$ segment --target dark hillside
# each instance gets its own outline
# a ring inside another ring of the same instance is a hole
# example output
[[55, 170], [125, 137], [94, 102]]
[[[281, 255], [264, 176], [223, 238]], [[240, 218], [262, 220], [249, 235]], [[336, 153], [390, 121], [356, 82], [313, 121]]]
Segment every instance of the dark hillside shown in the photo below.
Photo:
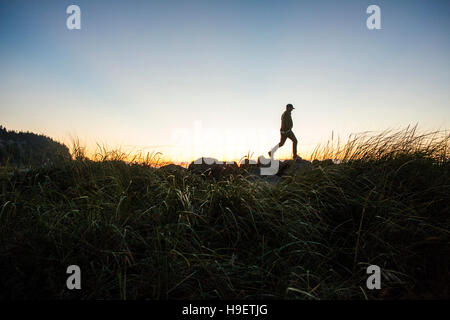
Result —
[[66, 159], [66, 160], [71, 158], [68, 148], [64, 145], [46, 136], [28, 132], [17, 132], [12, 130], [8, 130], [0, 125], [0, 165], [25, 166], [39, 166]]

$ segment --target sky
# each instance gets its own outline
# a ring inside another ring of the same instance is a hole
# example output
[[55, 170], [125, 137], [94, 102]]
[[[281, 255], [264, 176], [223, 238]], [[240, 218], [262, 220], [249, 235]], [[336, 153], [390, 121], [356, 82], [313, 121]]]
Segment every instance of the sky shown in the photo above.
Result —
[[[300, 155], [306, 159], [317, 145], [337, 136], [344, 140], [353, 132], [396, 130], [417, 123], [423, 131], [450, 129], [450, 1], [354, 0], [268, 1], [264, 0], [154, 1], [109, 0], [49, 1], [0, 0], [0, 124], [7, 128], [44, 134], [69, 145], [75, 137], [93, 153], [97, 144], [112, 148], [145, 152], [161, 152], [163, 158], [174, 162], [189, 161], [204, 156], [227, 160], [237, 160], [248, 154], [255, 156], [266, 153], [279, 141], [280, 117], [288, 102], [295, 106], [292, 116]], [[81, 30], [68, 30], [66, 8], [72, 4], [79, 5], [81, 12]], [[368, 30], [366, 8], [372, 4], [379, 5], [381, 12], [381, 30]], [[291, 143], [289, 139], [276, 156], [283, 158], [291, 156]]]

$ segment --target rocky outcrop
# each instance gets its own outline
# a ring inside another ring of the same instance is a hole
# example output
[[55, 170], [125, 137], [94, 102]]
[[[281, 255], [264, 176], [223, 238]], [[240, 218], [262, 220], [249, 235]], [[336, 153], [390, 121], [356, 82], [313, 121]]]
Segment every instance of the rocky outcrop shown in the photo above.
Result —
[[221, 162], [216, 159], [212, 158], [207, 158], [203, 157], [194, 161], [189, 165], [188, 170], [193, 173], [201, 174], [212, 177], [216, 179], [239, 173], [239, 168], [236, 162], [230, 163]]
[[298, 158], [294, 160], [290, 160], [280, 161], [280, 166], [277, 174], [278, 176], [289, 175], [293, 175], [299, 173], [303, 173], [309, 171], [311, 171], [313, 167], [310, 161], [304, 160], [300, 158]]
[[161, 166], [159, 169], [163, 171], [174, 172], [183, 172], [187, 170], [187, 169], [181, 166], [173, 164], [167, 164], [169, 165]]
[[222, 163], [216, 159], [203, 157], [198, 159], [190, 164], [187, 170], [190, 172], [212, 177], [216, 179], [226, 177], [230, 175], [241, 174], [253, 180], [264, 180], [271, 183], [276, 183], [280, 177], [303, 173], [312, 170], [313, 166], [310, 161], [304, 160], [300, 158], [293, 160], [286, 160], [282, 161], [278, 160], [273, 160], [278, 162], [278, 171], [274, 170], [274, 174], [265, 174], [260, 170], [271, 167], [270, 158], [260, 157], [256, 160], [245, 159], [241, 161], [239, 167], [234, 161], [232, 164]]

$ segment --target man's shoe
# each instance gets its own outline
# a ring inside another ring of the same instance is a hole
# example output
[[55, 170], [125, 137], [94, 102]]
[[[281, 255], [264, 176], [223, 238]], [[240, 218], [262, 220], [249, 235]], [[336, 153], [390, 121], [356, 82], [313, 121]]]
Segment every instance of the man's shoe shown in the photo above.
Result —
[[271, 156], [272, 158], [272, 152], [270, 151], [268, 153], [270, 158]]

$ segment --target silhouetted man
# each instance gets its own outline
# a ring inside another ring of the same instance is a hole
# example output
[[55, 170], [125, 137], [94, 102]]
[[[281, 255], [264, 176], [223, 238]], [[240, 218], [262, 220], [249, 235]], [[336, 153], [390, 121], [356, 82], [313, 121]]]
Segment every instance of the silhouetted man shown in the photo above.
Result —
[[286, 104], [286, 111], [282, 114], [281, 121], [281, 127], [280, 131], [281, 137], [280, 141], [269, 153], [269, 155], [272, 159], [272, 155], [276, 152], [279, 147], [283, 146], [288, 137], [293, 143], [293, 159], [297, 159], [297, 139], [292, 131], [293, 123], [291, 115], [292, 110], [295, 109], [292, 104]]

